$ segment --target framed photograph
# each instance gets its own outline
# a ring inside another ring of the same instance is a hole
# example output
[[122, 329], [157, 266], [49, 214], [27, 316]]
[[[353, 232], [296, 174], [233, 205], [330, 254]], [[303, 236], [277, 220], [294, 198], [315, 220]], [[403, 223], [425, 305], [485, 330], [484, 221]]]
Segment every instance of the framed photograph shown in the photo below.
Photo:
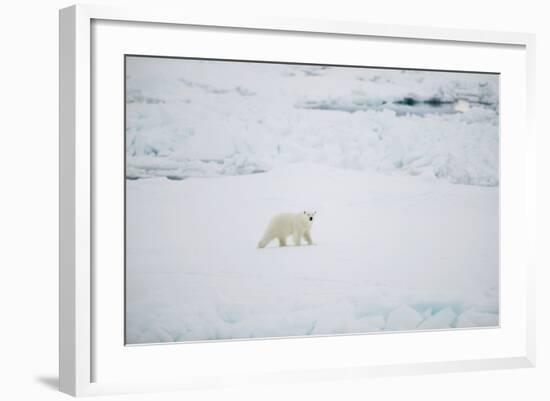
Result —
[[114, 9], [102, 6], [74, 6], [60, 11], [60, 389], [74, 395], [216, 387], [252, 383], [269, 383], [534, 366], [535, 361], [532, 247], [534, 240], [534, 134], [531, 130], [534, 78], [534, 39], [533, 35], [336, 22], [180, 15], [145, 9]]

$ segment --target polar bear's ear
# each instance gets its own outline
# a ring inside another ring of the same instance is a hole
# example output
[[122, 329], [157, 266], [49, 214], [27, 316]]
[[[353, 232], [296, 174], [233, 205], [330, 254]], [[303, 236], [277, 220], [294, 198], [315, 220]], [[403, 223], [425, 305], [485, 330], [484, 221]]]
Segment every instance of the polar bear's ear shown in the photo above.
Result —
[[316, 215], [316, 211], [315, 212], [314, 210], [313, 215]]
[[306, 214], [306, 211], [302, 212], [305, 214]]

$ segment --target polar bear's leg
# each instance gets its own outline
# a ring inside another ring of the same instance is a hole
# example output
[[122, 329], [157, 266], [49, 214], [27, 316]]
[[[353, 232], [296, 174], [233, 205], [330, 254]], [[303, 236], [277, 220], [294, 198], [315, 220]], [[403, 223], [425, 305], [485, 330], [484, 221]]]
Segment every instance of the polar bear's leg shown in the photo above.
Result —
[[310, 231], [306, 231], [303, 236], [304, 236], [304, 238], [309, 245], [312, 245], [313, 244], [310, 233], [308, 232]]
[[272, 241], [273, 239], [273, 237], [266, 234], [260, 241], [258, 244], [258, 248], [263, 248], [268, 245], [268, 243]]
[[298, 233], [294, 233], [293, 236], [293, 241], [295, 246], [300, 246], [301, 244], [301, 235]]
[[279, 236], [278, 239], [280, 246], [281, 247], [285, 247], [287, 245], [286, 242], [286, 238], [283, 236]]

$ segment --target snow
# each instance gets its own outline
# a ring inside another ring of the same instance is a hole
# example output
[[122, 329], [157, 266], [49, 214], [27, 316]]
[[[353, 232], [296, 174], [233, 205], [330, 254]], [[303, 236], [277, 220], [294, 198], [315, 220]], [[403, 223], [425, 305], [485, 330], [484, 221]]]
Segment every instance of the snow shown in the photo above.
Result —
[[[354, 68], [128, 57], [126, 95], [126, 340], [129, 344], [359, 333], [497, 326], [499, 322], [499, 158], [498, 75]], [[256, 247], [271, 217], [279, 212], [317, 211], [312, 230], [313, 245], [278, 247], [276, 240], [263, 250]]]
[[296, 161], [318, 163], [346, 169], [375, 171], [386, 174], [427, 175], [453, 183], [498, 186], [498, 75], [329, 67], [185, 60], [134, 58], [128, 60], [126, 137], [127, 143], [127, 177], [134, 178], [159, 176], [180, 179], [195, 176], [213, 176], [258, 173]]
[[[375, 173], [350, 171], [321, 165], [297, 163], [262, 174], [189, 179], [177, 181], [160, 178], [127, 181], [127, 342], [136, 343], [373, 332], [382, 330], [431, 329], [497, 325], [498, 318], [498, 188], [457, 185], [405, 176], [390, 177]], [[315, 245], [280, 248], [273, 243], [264, 249], [257, 249], [256, 245], [271, 216], [278, 211], [298, 211], [302, 209], [318, 210], [311, 232]]]

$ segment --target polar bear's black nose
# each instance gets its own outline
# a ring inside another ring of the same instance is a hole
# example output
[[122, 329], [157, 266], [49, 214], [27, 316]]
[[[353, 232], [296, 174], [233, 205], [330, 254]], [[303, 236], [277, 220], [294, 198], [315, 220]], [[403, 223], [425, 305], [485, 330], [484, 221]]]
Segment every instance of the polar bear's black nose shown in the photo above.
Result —
[[313, 219], [313, 217], [310, 217], [309, 220], [312, 221]]

